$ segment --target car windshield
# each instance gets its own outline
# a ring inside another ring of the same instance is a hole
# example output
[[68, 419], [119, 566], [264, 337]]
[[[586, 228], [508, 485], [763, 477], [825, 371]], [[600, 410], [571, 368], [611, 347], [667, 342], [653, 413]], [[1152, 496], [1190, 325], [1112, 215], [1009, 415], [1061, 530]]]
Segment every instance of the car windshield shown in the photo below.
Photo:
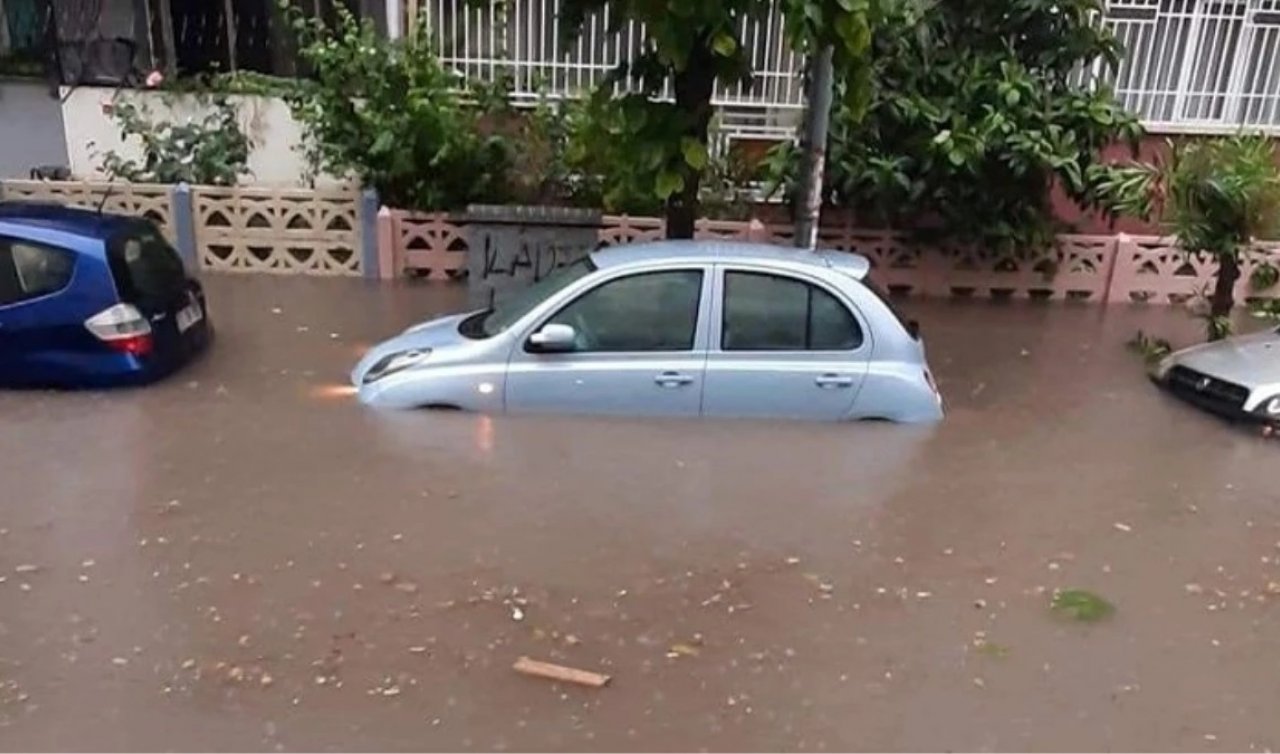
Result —
[[554, 272], [519, 292], [503, 303], [463, 324], [460, 332], [469, 337], [492, 337], [502, 333], [548, 298], [597, 269], [590, 257], [586, 256]]

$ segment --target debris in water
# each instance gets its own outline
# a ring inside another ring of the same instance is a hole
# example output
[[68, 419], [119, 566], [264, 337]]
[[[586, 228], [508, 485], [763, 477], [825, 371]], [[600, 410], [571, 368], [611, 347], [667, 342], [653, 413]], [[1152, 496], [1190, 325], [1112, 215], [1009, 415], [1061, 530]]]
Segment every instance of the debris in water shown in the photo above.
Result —
[[574, 668], [533, 660], [527, 657], [520, 657], [513, 666], [513, 670], [522, 674], [597, 688], [607, 685], [611, 680], [610, 676]]
[[126, 666], [129, 662], [127, 658], [121, 657], [116, 657], [112, 659], [112, 664], [116, 666], [121, 667]]
[[525, 616], [524, 611], [518, 606], [512, 606], [511, 610], [511, 614], [512, 620], [518, 622], [523, 620]]
[[1114, 606], [1102, 597], [1089, 591], [1072, 589], [1055, 593], [1051, 603], [1051, 609], [1055, 612], [1076, 621], [1085, 622], [1095, 622], [1108, 617], [1114, 612]]
[[1184, 589], [1188, 594], [1197, 595], [1204, 593], [1204, 587], [1197, 583], [1188, 583], [1184, 585]]
[[1127, 524], [1121, 522], [1113, 523], [1113, 528], [1124, 533], [1128, 533], [1132, 531], [1132, 527]]
[[699, 655], [700, 651], [697, 647], [684, 643], [678, 643], [672, 645], [667, 653], [667, 658], [675, 659], [683, 656], [694, 657]]
[[27, 574], [34, 573], [40, 570], [39, 566], [30, 564], [23, 564], [15, 567], [14, 572], [18, 574]]
[[785, 561], [787, 565], [797, 565], [801, 562], [799, 557], [790, 556], [792, 557], [787, 557]]

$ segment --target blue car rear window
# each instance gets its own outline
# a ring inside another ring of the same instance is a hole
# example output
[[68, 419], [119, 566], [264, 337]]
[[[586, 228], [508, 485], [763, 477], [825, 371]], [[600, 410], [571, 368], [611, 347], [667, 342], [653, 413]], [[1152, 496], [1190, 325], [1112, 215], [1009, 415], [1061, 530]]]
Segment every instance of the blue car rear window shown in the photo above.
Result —
[[149, 223], [140, 222], [110, 239], [107, 246], [109, 264], [122, 300], [133, 303], [170, 300], [186, 292], [186, 273], [182, 260], [160, 233]]

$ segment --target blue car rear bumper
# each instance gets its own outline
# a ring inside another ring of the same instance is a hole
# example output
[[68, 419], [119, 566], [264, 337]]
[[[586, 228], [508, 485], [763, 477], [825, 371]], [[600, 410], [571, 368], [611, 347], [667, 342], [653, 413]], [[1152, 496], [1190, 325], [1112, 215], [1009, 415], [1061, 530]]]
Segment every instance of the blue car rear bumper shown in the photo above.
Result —
[[94, 353], [79, 351], [58, 352], [42, 354], [38, 363], [19, 365], [9, 369], [0, 368], [0, 387], [84, 389], [140, 386], [158, 381], [174, 373], [201, 355], [213, 341], [213, 327], [208, 326], [200, 333], [180, 345], [161, 348], [145, 356], [106, 352]]

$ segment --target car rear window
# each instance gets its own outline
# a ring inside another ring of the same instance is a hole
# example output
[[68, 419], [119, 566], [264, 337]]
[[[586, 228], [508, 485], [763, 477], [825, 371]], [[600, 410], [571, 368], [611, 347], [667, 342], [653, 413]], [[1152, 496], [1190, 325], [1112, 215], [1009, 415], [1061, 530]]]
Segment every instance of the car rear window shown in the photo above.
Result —
[[139, 223], [113, 237], [108, 244], [108, 261], [122, 299], [132, 302], [157, 301], [169, 300], [186, 290], [186, 272], [181, 258], [156, 229], [149, 224]]

